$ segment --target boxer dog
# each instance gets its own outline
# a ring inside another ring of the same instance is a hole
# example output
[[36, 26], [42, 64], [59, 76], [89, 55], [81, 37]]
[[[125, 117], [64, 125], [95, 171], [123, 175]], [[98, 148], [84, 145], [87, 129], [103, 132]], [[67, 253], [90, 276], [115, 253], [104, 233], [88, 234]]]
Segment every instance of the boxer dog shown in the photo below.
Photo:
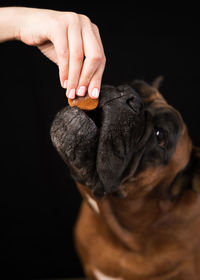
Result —
[[88, 279], [105, 280], [194, 280], [200, 279], [200, 149], [193, 146], [185, 124], [179, 112], [167, 103], [159, 91], [155, 82], [152, 86], [143, 81], [137, 80], [118, 86], [112, 86], [106, 85], [102, 87], [99, 105], [94, 111], [86, 112], [76, 107], [66, 107], [58, 113], [51, 127], [51, 136], [53, 143], [60, 155], [67, 164], [76, 183], [83, 197], [83, 201], [75, 228], [75, 244]]

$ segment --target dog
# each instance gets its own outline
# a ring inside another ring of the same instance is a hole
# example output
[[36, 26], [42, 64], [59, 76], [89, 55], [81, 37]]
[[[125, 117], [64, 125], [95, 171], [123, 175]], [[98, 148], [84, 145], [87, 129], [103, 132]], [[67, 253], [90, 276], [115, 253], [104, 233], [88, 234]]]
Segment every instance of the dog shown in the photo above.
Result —
[[52, 124], [50, 133], [53, 144], [69, 168], [83, 198], [79, 216], [74, 230], [75, 244], [86, 275], [88, 279], [103, 280], [194, 280], [200, 279], [200, 148], [194, 146], [188, 134], [187, 128], [179, 112], [168, 104], [158, 89], [159, 79], [150, 85], [142, 80], [135, 80], [116, 86], [106, 85], [102, 86], [98, 108], [89, 112], [83, 111], [76, 107], [66, 107], [57, 114]]

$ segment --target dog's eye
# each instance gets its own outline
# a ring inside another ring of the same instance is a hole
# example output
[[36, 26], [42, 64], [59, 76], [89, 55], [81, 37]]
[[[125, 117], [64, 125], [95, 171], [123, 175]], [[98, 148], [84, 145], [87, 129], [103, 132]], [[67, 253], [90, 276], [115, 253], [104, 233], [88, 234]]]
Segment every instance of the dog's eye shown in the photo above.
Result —
[[154, 127], [156, 136], [158, 143], [158, 144], [161, 148], [165, 148], [167, 141], [167, 131], [166, 131], [162, 128], [156, 127], [155, 129]]

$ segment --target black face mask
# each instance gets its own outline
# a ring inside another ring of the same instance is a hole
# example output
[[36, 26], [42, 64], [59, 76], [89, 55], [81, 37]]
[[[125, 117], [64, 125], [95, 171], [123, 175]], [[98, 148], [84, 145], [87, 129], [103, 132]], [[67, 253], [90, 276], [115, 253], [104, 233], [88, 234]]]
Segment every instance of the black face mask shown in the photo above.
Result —
[[143, 104], [141, 98], [133, 88], [127, 85], [117, 87], [111, 86], [103, 86], [100, 95], [100, 102], [98, 108], [91, 112], [85, 112], [76, 107], [67, 107], [58, 113], [51, 127], [51, 137], [54, 145], [70, 169], [74, 179], [79, 182], [88, 186], [93, 191], [94, 195], [102, 196], [117, 191], [126, 172], [127, 167], [137, 151], [144, 132], [145, 122], [145, 116], [143, 108]]

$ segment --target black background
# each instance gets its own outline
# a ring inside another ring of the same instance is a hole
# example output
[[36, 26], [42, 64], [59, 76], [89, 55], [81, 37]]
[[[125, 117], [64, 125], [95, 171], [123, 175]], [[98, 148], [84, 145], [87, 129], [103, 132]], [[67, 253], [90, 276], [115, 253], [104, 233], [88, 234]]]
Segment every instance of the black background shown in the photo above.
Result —
[[[65, 92], [60, 86], [57, 67], [45, 57], [34, 47], [27, 46], [22, 43], [13, 41], [0, 44], [0, 94], [2, 111], [1, 124], [1, 159], [2, 169], [0, 195], [1, 202], [0, 225], [2, 236], [0, 243], [0, 279], [4, 270], [7, 275], [13, 274], [25, 279], [56, 277], [73, 277], [82, 276], [82, 270], [73, 245], [72, 229], [76, 219], [81, 201], [81, 198], [70, 176], [67, 168], [57, 154], [52, 145], [49, 134], [50, 125], [56, 113], [67, 104]], [[200, 97], [200, 32], [198, 18], [193, 14], [178, 12], [172, 14], [162, 11], [157, 12], [153, 9], [140, 9], [135, 7], [115, 9], [107, 8], [81, 8], [77, 5], [73, 7], [69, 6], [67, 1], [48, 2], [30, 1], [6, 1], [6, 5], [19, 5], [73, 11], [87, 15], [99, 27], [107, 59], [107, 63], [103, 78], [103, 83], [116, 84], [135, 78], [142, 78], [149, 82], [162, 73], [165, 78], [161, 90], [166, 99], [181, 112], [186, 123], [193, 141], [196, 145], [200, 145], [199, 115]]]

